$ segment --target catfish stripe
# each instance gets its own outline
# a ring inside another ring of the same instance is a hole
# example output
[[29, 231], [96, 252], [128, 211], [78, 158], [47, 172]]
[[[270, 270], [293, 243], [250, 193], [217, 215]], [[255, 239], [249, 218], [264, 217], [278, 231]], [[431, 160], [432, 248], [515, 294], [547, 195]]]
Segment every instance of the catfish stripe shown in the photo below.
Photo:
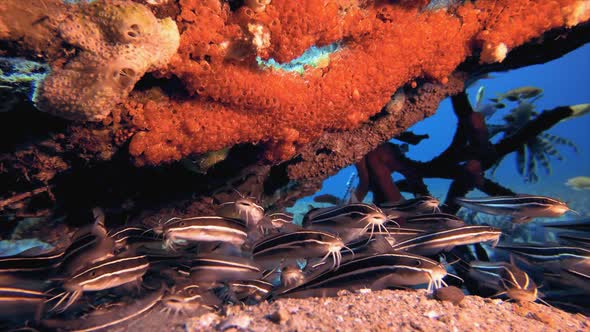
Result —
[[385, 204], [380, 206], [381, 209], [391, 209], [401, 211], [412, 210], [422, 206], [426, 203], [430, 202], [434, 203], [439, 201], [434, 198], [429, 196], [423, 196], [417, 198], [411, 199], [404, 202], [393, 204]]
[[313, 217], [312, 223], [314, 223], [318, 220], [330, 219], [341, 216], [345, 215], [349, 215], [353, 216], [356, 215], [360, 216], [364, 216], [368, 213], [377, 212], [381, 213], [382, 211], [377, 207], [366, 204], [350, 204], [340, 207], [327, 208], [327, 210]]
[[253, 249], [254, 253], [278, 246], [284, 245], [288, 243], [294, 243], [310, 241], [314, 240], [319, 243], [330, 243], [327, 241], [339, 241], [340, 239], [333, 235], [328, 233], [317, 231], [307, 230], [303, 230], [290, 233], [280, 234], [264, 239], [255, 244]]
[[[318, 240], [310, 239], [309, 240], [295, 241], [286, 243], [272, 247], [267, 248], [262, 250], [257, 250], [257, 248], [254, 249], [253, 256], [258, 256], [266, 253], [275, 251], [283, 249], [305, 249], [305, 244], [313, 244], [326, 245], [330, 243], [328, 242]], [[327, 252], [327, 247], [326, 250]]]
[[272, 220], [282, 220], [288, 222], [292, 222], [293, 220], [293, 215], [288, 214], [284, 213], [273, 213], [266, 216]]
[[43, 292], [41, 292], [33, 290], [17, 288], [5, 287], [0, 287], [0, 296], [3, 296], [11, 294], [14, 295], [20, 295], [24, 297], [27, 296], [37, 296], [46, 297], [47, 295]]
[[[334, 274], [340, 275], [345, 274], [347, 275], [352, 274], [356, 271], [361, 271], [367, 269], [377, 268], [381, 266], [401, 265], [399, 260], [408, 260], [408, 263], [417, 266], [421, 266], [425, 263], [435, 266], [440, 264], [423, 256], [401, 253], [391, 253], [387, 254], [380, 254], [363, 257], [341, 264], [339, 270], [329, 271], [324, 273], [315, 280], [319, 281]], [[410, 265], [404, 264], [404, 265], [408, 266]]]
[[108, 235], [115, 240], [118, 244], [119, 243], [123, 242], [132, 237], [143, 238], [151, 238], [150, 236], [146, 236], [149, 232], [149, 230], [141, 227], [127, 227], [117, 231], [112, 234]]
[[0, 296], [0, 302], [20, 301], [34, 301], [32, 302], [39, 301], [43, 301], [46, 299], [44, 298], [38, 297], [34, 297], [20, 296], [16, 295], [14, 296]]
[[541, 259], [545, 259], [549, 260], [558, 258], [563, 257], [574, 257], [579, 258], [586, 259], [590, 258], [590, 249], [586, 249], [581, 247], [561, 246], [557, 247], [545, 247], [525, 246], [521, 246], [499, 245], [497, 248], [509, 250], [513, 251], [519, 254], [536, 258]]
[[590, 275], [587, 274], [577, 270], [571, 269], [565, 269], [566, 272], [582, 277], [585, 279], [589, 279], [587, 280], [590, 281]]
[[429, 273], [430, 269], [413, 267], [408, 265], [388, 265], [384, 266], [377, 266], [363, 269], [359, 269], [346, 273], [339, 274], [332, 277], [318, 282], [307, 284], [302, 285], [302, 289], [317, 288], [329, 283], [336, 283], [341, 280], [345, 282], [350, 281], [352, 277], [357, 277], [354, 279], [372, 279], [376, 277], [379, 277], [381, 273], [385, 274], [389, 273], [393, 273], [401, 269], [410, 270], [420, 272]]
[[167, 233], [181, 232], [189, 230], [205, 230], [216, 231], [228, 233], [232, 233], [238, 235], [246, 237], [248, 232], [244, 231], [230, 227], [209, 225], [189, 225], [191, 226], [178, 227], [174, 227], [168, 228]]
[[148, 263], [134, 267], [131, 268], [118, 270], [114, 272], [108, 273], [103, 274], [95, 278], [80, 282], [79, 285], [82, 286], [93, 283], [94, 282], [103, 279], [107, 278], [114, 275], [123, 275], [127, 273], [132, 274], [132, 272], [139, 271], [146, 269], [145, 270], [149, 267], [149, 263]]
[[394, 243], [392, 247], [396, 249], [404, 248], [405, 249], [424, 244], [429, 243], [451, 242], [458, 239], [485, 234], [500, 235], [501, 230], [486, 226], [466, 226], [459, 228], [436, 232], [426, 234], [417, 236], [397, 243]]
[[[334, 270], [323, 273], [309, 282], [288, 291], [295, 291], [302, 289], [316, 288], [329, 282], [334, 282], [339, 280], [350, 281], [350, 276], [355, 276], [359, 279], [374, 277], [379, 271], [386, 273], [400, 269], [408, 269], [416, 271], [420, 271], [428, 273], [431, 269], [427, 267], [419, 267], [431, 265], [433, 269], [441, 264], [427, 258], [416, 255], [391, 253], [393, 254], [380, 254], [357, 259], [342, 264], [338, 270]], [[398, 259], [408, 259], [407, 264], [403, 264]]]
[[[89, 267], [85, 270], [72, 277], [72, 279], [77, 278], [81, 276], [86, 273], [106, 267], [110, 265], [125, 263], [137, 264], [138, 263], [144, 264], [144, 261], [148, 258], [144, 255], [139, 256], [127, 257], [121, 258], [117, 258], [103, 263], [96, 266], [91, 266]], [[135, 261], [140, 261], [138, 262], [133, 262]]]
[[[267, 293], [272, 289], [273, 285], [269, 283], [261, 281], [254, 281], [251, 283], [231, 282], [229, 286], [248, 288], [254, 289], [260, 292]], [[261, 285], [257, 285], [257, 283], [259, 284]]]
[[5, 272], [21, 272], [41, 270], [50, 268], [59, 265], [65, 253], [64, 251], [56, 254], [45, 256], [30, 257], [22, 256], [13, 256], [5, 258], [0, 259], [0, 273]]
[[163, 291], [156, 291], [154, 295], [148, 297], [146, 306], [133, 311], [129, 314], [119, 318], [120, 319], [114, 319], [104, 323], [95, 326], [78, 329], [73, 329], [72, 332], [89, 332], [107, 328], [120, 323], [139, 316], [152, 309], [155, 305], [159, 303], [163, 296]]
[[[483, 273], [489, 274], [501, 279], [506, 279], [501, 272], [505, 272], [508, 276], [508, 280], [512, 286], [516, 287], [520, 289], [527, 289], [531, 285], [529, 276], [523, 271], [518, 270], [515, 266], [516, 271], [512, 271], [507, 264], [502, 263], [497, 265], [475, 264], [471, 266], [479, 270]], [[525, 280], [519, 280], [516, 275], [517, 274]], [[493, 272], [489, 270], [501, 270], [498, 272]]]
[[414, 216], [410, 216], [405, 218], [407, 222], [423, 221], [432, 220], [437, 220], [444, 219], [462, 221], [462, 219], [457, 216], [451, 214], [441, 213], [435, 213], [433, 214], [426, 214]]
[[[255, 271], [261, 271], [257, 266], [247, 264], [243, 262], [242, 263], [233, 261], [226, 260], [222, 258], [200, 257], [196, 257], [192, 262], [191, 270], [194, 269], [203, 267], [204, 268], [215, 268], [230, 267], [241, 268], [250, 270]], [[237, 257], [231, 257], [228, 259], [237, 259]]]
[[494, 197], [472, 198], [456, 198], [457, 201], [462, 202], [474, 204], [485, 205], [498, 205], [513, 206], [518, 205], [537, 204], [542, 205], [547, 204], [554, 205], [556, 204], [563, 205], [566, 203], [550, 197], [542, 196], [522, 195], [524, 196], [498, 196]]
[[230, 225], [235, 225], [236, 227], [241, 226], [246, 227], [246, 224], [242, 220], [234, 218], [223, 217], [219, 216], [197, 216], [199, 217], [181, 218], [175, 219], [170, 225], [166, 225], [172, 227], [176, 224], [183, 222], [193, 222], [191, 221], [207, 223], [207, 222], [219, 225]]

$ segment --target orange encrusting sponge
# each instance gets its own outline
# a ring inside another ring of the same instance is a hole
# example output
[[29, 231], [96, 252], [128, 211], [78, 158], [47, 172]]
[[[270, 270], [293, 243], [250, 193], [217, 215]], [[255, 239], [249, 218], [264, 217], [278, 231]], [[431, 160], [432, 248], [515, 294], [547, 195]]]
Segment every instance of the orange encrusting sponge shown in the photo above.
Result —
[[[325, 131], [353, 129], [381, 110], [397, 89], [415, 78], [424, 77], [444, 83], [457, 66], [475, 51], [482, 49], [481, 60], [488, 62], [501, 61], [510, 49], [540, 35], [548, 29], [569, 25], [575, 14], [577, 20], [589, 18], [577, 7], [581, 1], [538, 1], [509, 0], [468, 2], [455, 10], [426, 11], [389, 1], [378, 1], [368, 4], [364, 1], [344, 0], [272, 1], [261, 10], [244, 7], [233, 13], [218, 1], [181, 0], [182, 11], [177, 20], [181, 30], [180, 48], [164, 75], [175, 75], [181, 79], [192, 96], [189, 100], [160, 99], [144, 103], [131, 101], [125, 105], [133, 116], [134, 125], [145, 130], [132, 137], [130, 151], [139, 164], [156, 164], [180, 159], [194, 153], [213, 151], [244, 142], [263, 142], [269, 144], [266, 157], [274, 161], [290, 159], [296, 152], [297, 147], [319, 137]], [[290, 61], [312, 45], [326, 45], [341, 41], [343, 49], [330, 55], [330, 63], [315, 67], [309, 67], [303, 74], [258, 68], [255, 56]]]

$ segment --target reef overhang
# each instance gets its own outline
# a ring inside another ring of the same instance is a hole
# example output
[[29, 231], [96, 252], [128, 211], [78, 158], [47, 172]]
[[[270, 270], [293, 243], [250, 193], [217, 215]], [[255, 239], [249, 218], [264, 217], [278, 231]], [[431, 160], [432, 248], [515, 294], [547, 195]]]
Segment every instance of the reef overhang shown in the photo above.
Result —
[[[55, 177], [89, 163], [127, 164], [130, 158], [136, 165], [162, 165], [168, 170], [172, 162], [235, 146], [225, 164], [198, 178], [206, 184], [196, 190], [206, 197], [223, 186], [233, 187], [266, 196], [269, 204], [287, 205], [296, 197], [316, 190], [324, 178], [359, 159], [380, 143], [397, 135], [416, 122], [434, 113], [441, 100], [462, 90], [466, 81], [490, 71], [499, 71], [551, 60], [588, 41], [588, 20], [590, 12], [587, 1], [477, 1], [432, 11], [408, 2], [384, 1], [272, 1], [262, 8], [246, 6], [231, 8], [226, 2], [182, 0], [159, 6], [132, 4], [125, 1], [97, 1], [92, 4], [64, 5], [59, 1], [45, 1], [49, 7], [45, 12], [32, 10], [26, 1], [8, 1], [1, 5], [10, 10], [21, 10], [29, 16], [29, 25], [11, 25], [5, 16], [0, 21], [0, 35], [5, 55], [16, 55], [45, 60], [56, 72], [111, 58], [103, 56], [84, 63], [83, 53], [93, 49], [80, 43], [90, 33], [105, 46], [117, 47], [122, 42], [113, 31], [135, 32], [131, 20], [165, 22], [163, 30], [149, 31], [148, 36], [174, 36], [172, 26], [177, 27], [179, 38], [165, 49], [179, 48], [172, 57], [169, 51], [152, 65], [143, 63], [140, 69], [117, 68], [116, 98], [105, 98], [104, 94], [82, 93], [66, 117], [77, 121], [64, 121], [58, 118], [66, 113], [60, 107], [69, 96], [67, 91], [40, 89], [45, 111], [58, 117], [42, 115], [26, 106], [2, 114], [4, 124], [23, 128], [21, 135], [6, 138], [1, 159], [3, 178], [8, 179], [5, 196], [58, 182]], [[289, 73], [259, 67], [256, 57], [287, 62], [314, 45], [327, 45], [340, 42], [343, 48], [303, 72]], [[91, 27], [82, 24], [73, 35], [71, 22], [88, 17], [100, 8], [117, 13]], [[391, 95], [402, 90], [406, 97], [401, 107], [390, 107]], [[27, 127], [31, 114], [45, 122]], [[146, 55], [131, 52], [134, 61]], [[132, 8], [129, 22], [124, 8]], [[145, 70], [153, 73], [139, 80]], [[84, 82], [96, 83], [89, 75]], [[18, 144], [16, 154], [10, 150]]]

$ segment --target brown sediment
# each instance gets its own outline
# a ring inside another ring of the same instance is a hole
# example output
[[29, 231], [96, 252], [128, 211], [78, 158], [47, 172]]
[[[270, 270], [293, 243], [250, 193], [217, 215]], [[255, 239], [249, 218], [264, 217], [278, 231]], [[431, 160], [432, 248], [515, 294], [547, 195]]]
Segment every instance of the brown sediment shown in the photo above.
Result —
[[412, 291], [386, 290], [375, 292], [348, 294], [335, 298], [280, 299], [272, 303], [266, 302], [251, 306], [228, 306], [223, 314], [212, 313], [201, 317], [181, 317], [168, 321], [160, 314], [154, 312], [131, 326], [130, 331], [158, 331], [163, 328], [162, 321], [167, 322], [167, 329], [173, 326], [175, 331], [220, 330], [220, 327], [231, 322], [250, 322], [245, 325], [245, 330], [256, 331], [493, 331], [581, 331], [590, 329], [589, 319], [585, 316], [571, 314], [557, 309], [534, 303], [524, 305], [472, 296], [468, 296], [458, 305], [431, 299], [425, 290]]

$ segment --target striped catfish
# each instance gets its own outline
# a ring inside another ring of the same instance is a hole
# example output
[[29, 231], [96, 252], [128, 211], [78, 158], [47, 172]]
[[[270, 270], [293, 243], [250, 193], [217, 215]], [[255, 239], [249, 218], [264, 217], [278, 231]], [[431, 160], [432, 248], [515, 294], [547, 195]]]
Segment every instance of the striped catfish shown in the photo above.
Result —
[[518, 302], [535, 302], [538, 298], [538, 290], [534, 280], [531, 279], [528, 274], [517, 267], [514, 263], [500, 262], [471, 261], [469, 275], [473, 278], [494, 289], [499, 292], [495, 296], [505, 294], [510, 298]]
[[176, 315], [176, 314], [181, 313], [187, 315], [193, 315], [201, 309], [208, 311], [220, 306], [223, 303], [215, 296], [211, 290], [188, 281], [178, 283], [166, 294], [162, 300], [164, 308], [160, 311], [165, 312], [170, 312]]
[[406, 200], [396, 203], [388, 203], [380, 205], [380, 208], [388, 215], [400, 217], [406, 217], [418, 215], [438, 212], [440, 211], [439, 206], [440, 202], [436, 198], [429, 196], [421, 196]]
[[[63, 312], [70, 306], [86, 291], [99, 291], [115, 287], [132, 282], [141, 281], [142, 276], [146, 273], [149, 267], [149, 262], [143, 254], [138, 256], [131, 256], [115, 257], [99, 262], [90, 265], [79, 271], [74, 275], [68, 278], [63, 284], [65, 291], [53, 297], [50, 301], [54, 300], [59, 298], [58, 302], [52, 307], [52, 311], [57, 309], [59, 312]], [[64, 307], [60, 306], [65, 302]]]
[[455, 199], [456, 203], [463, 207], [479, 212], [495, 215], [507, 215], [512, 217], [514, 223], [525, 223], [537, 217], [560, 217], [566, 212], [571, 210], [566, 203], [556, 199], [544, 196], [539, 196], [523, 194], [512, 196], [500, 196], [477, 198], [473, 198], [459, 197]]
[[582, 291], [587, 294], [590, 294], [590, 264], [587, 262], [582, 262], [580, 263], [574, 263], [568, 264], [563, 267], [560, 274], [561, 278], [565, 279], [570, 286], [570, 287], [574, 287]]
[[235, 303], [255, 304], [265, 300], [269, 295], [274, 286], [270, 283], [263, 280], [246, 280], [244, 281], [236, 281], [228, 282], [226, 293], [223, 297], [228, 301]]
[[[380, 209], [376, 206], [362, 203], [353, 203], [335, 207], [319, 208], [310, 210], [303, 218], [303, 226], [306, 228], [324, 231], [339, 234], [342, 239], [347, 242], [361, 235], [366, 231], [385, 230], [384, 225], [389, 219], [387, 215]], [[355, 229], [359, 231], [346, 236], [344, 234]]]
[[41, 256], [33, 257], [23, 256], [21, 255], [5, 257], [0, 258], [0, 275], [8, 273], [13, 274], [26, 274], [35, 273], [37, 274], [43, 272], [49, 273], [60, 265], [65, 253], [64, 251], [58, 251]]
[[392, 245], [393, 250], [413, 252], [412, 253], [429, 256], [438, 254], [442, 251], [449, 251], [456, 246], [472, 244], [484, 242], [492, 242], [494, 245], [497, 244], [502, 233], [500, 229], [487, 226], [465, 226], [447, 230], [437, 231], [419, 235], [403, 239], [396, 239]]
[[280, 283], [281, 287], [286, 288], [290, 288], [298, 286], [305, 282], [305, 275], [303, 271], [296, 265], [290, 265], [281, 269], [280, 276]]
[[570, 261], [563, 264], [559, 273], [558, 278], [560, 279], [559, 281], [565, 288], [572, 289], [590, 295], [590, 262], [580, 262]]
[[195, 282], [223, 282], [241, 280], [254, 280], [262, 278], [262, 272], [258, 265], [252, 260], [240, 257], [209, 254], [210, 255], [199, 255], [191, 259], [190, 266], [190, 277]]
[[360, 257], [344, 263], [336, 270], [324, 269], [307, 277], [304, 283], [293, 288], [282, 289], [277, 292], [276, 296], [281, 297], [332, 296], [336, 295], [340, 289], [356, 289], [368, 287], [374, 290], [383, 289], [389, 287], [398, 287], [428, 284], [428, 289], [439, 288], [443, 283], [442, 278], [447, 275], [445, 268], [438, 262], [418, 255], [393, 252], [395, 253], [379, 254]]
[[298, 259], [317, 258], [321, 257], [324, 262], [330, 255], [333, 260], [333, 267], [338, 268], [342, 257], [340, 251], [346, 247], [340, 238], [331, 234], [319, 231], [309, 230], [302, 230], [294, 232], [274, 235], [264, 238], [253, 246], [253, 258], [257, 263], [266, 268], [275, 268], [285, 259]]
[[109, 233], [109, 237], [111, 237], [115, 242], [115, 249], [118, 250], [128, 249], [130, 245], [140, 242], [148, 242], [156, 240], [157, 235], [147, 228], [140, 226], [124, 226], [126, 227], [119, 228]]
[[579, 236], [571, 234], [558, 234], [558, 237], [564, 241], [572, 244], [575, 245], [584, 246], [582, 247], [590, 248], [590, 236]]
[[141, 297], [124, 303], [117, 303], [117, 305], [110, 306], [106, 309], [98, 309], [79, 318], [71, 320], [53, 319], [49, 319], [42, 321], [42, 325], [46, 328], [54, 330], [65, 330], [75, 332], [107, 331], [117, 327], [128, 326], [130, 321], [138, 319], [147, 313], [160, 303], [163, 297], [166, 288], [162, 284], [157, 290], [151, 291]]
[[46, 294], [40, 291], [14, 286], [10, 287], [0, 286], [0, 321], [9, 320], [16, 320], [20, 321], [33, 320], [38, 320], [41, 316], [44, 304], [48, 297]]
[[293, 215], [279, 212], [266, 215], [259, 223], [259, 226], [263, 234], [268, 234], [290, 232], [297, 231], [303, 228], [293, 222]]
[[67, 248], [60, 266], [61, 273], [70, 274], [75, 272], [93, 263], [107, 259], [114, 256], [115, 244], [114, 239], [101, 232], [93, 232], [84, 234], [75, 239]]
[[426, 214], [408, 217], [404, 219], [405, 223], [404, 226], [407, 227], [428, 230], [441, 229], [445, 229], [461, 227], [466, 225], [464, 221], [460, 218], [456, 216], [451, 214], [441, 213], [434, 213], [432, 214]]
[[547, 228], [553, 228], [566, 231], [586, 232], [590, 232], [590, 217], [582, 220], [568, 221], [551, 224], [544, 224], [543, 226]]
[[585, 296], [590, 295], [590, 264], [587, 262], [568, 261], [555, 271], [545, 271], [543, 275], [544, 281], [550, 285], [552, 289], [563, 289], [568, 290], [568, 293], [578, 294], [581, 293]]
[[215, 216], [203, 216], [199, 217], [174, 219], [163, 226], [164, 242], [164, 246], [170, 249], [174, 249], [176, 244], [190, 242], [223, 242], [232, 244], [236, 246], [241, 246], [246, 240], [248, 235], [245, 223], [238, 219]]
[[590, 249], [576, 246], [545, 246], [521, 245], [499, 244], [497, 248], [508, 250], [516, 254], [530, 259], [534, 261], [545, 261], [570, 259], [590, 261]]
[[252, 199], [243, 196], [234, 201], [222, 203], [216, 209], [215, 214], [227, 218], [239, 219], [245, 222], [249, 228], [255, 228], [264, 217], [264, 208]]
[[[376, 254], [394, 252], [389, 241], [395, 239], [387, 233], [379, 233], [375, 236], [365, 235], [351, 242], [347, 243], [348, 250], [341, 252], [342, 256], [341, 261], [348, 261], [353, 259], [356, 257]], [[307, 262], [312, 263], [305, 270], [314, 270], [326, 266], [325, 262]], [[408, 232], [409, 235], [416, 235], [421, 233]], [[406, 234], [402, 232], [401, 234]]]

